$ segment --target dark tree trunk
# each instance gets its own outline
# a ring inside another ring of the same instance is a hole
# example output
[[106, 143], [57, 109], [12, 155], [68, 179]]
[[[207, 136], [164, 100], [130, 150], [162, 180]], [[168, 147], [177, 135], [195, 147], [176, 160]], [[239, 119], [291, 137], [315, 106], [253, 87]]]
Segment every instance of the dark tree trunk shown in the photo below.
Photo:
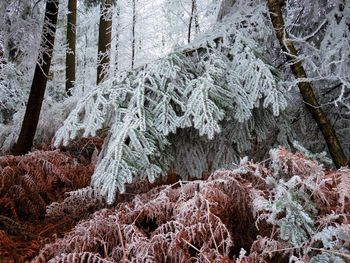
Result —
[[195, 33], [198, 34], [200, 29], [199, 28], [199, 24], [197, 8], [197, 4], [196, 0], [192, 0], [191, 11], [191, 12], [188, 29], [188, 43], [192, 42], [191, 41], [191, 35], [193, 21], [194, 19], [195, 29]]
[[[326, 115], [322, 109], [316, 97], [310, 82], [306, 81], [298, 83], [299, 90], [302, 96], [306, 106], [312, 115], [323, 135], [334, 163], [337, 168], [348, 165], [347, 159], [342, 148], [335, 131]], [[292, 41], [288, 40], [288, 37], [285, 32], [284, 26], [284, 22], [281, 9], [280, 2], [279, 0], [267, 0], [267, 4], [270, 12], [270, 18], [275, 29], [276, 35], [284, 52], [286, 53], [287, 59], [291, 64], [291, 69], [294, 75], [298, 79], [306, 79], [307, 75], [301, 61], [293, 62], [298, 53]]]
[[44, 96], [50, 68], [56, 29], [59, 0], [47, 0], [43, 30], [40, 48], [41, 46], [42, 51], [38, 58], [33, 79], [27, 106], [19, 137], [12, 150], [13, 155], [23, 155], [30, 151], [32, 146], [40, 114], [42, 104]]
[[73, 89], [76, 75], [76, 64], [75, 66], [76, 58], [76, 30], [77, 8], [77, 0], [68, 0], [68, 13], [69, 11], [67, 18], [67, 38], [68, 48], [66, 54], [66, 91], [69, 96], [71, 95], [71, 90]]
[[112, 16], [113, 12], [112, 11], [113, 5], [112, 0], [103, 0], [100, 5], [100, 20], [99, 29], [98, 50], [98, 54], [97, 77], [97, 84], [101, 83], [107, 76], [109, 70], [110, 64], [110, 55], [112, 36]]

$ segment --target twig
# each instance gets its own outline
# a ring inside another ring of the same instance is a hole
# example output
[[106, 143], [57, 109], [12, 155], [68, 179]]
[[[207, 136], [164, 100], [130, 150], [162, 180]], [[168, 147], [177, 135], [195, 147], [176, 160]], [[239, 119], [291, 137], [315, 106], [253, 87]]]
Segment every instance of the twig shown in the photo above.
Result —
[[[183, 241], [194, 249], [199, 253], [201, 253], [201, 251], [196, 247], [189, 242], [182, 238], [181, 237], [182, 241]], [[207, 257], [202, 254], [205, 259], [210, 263], [210, 261]]]
[[278, 249], [267, 251], [265, 252], [269, 253], [272, 253], [286, 251], [291, 250], [298, 249], [301, 247], [292, 247], [290, 248]]
[[216, 250], [219, 252], [218, 247], [216, 243], [216, 242], [213, 232], [210, 221], [210, 217], [211, 211], [210, 213], [209, 203], [207, 199], [205, 199], [206, 201], [207, 207], [208, 217], [208, 221], [209, 227], [211, 234]]
[[123, 238], [120, 227], [119, 222], [117, 222], [118, 232], [118, 233], [120, 239], [123, 252], [123, 259], [127, 259], [126, 251]]
[[274, 224], [271, 232], [270, 240], [271, 239], [273, 239], [275, 232], [275, 226]]
[[135, 224], [137, 220], [141, 215], [141, 213], [142, 215], [145, 210], [144, 208], [137, 216], [133, 222], [132, 224]]

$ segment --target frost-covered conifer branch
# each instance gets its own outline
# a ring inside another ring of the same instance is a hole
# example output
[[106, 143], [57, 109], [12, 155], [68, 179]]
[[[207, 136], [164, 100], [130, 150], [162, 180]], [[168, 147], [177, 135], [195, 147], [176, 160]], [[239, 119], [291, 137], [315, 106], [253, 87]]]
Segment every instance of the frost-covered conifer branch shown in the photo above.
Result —
[[221, 121], [233, 119], [243, 123], [249, 120], [253, 115], [252, 111], [261, 103], [266, 108], [270, 108], [276, 117], [286, 106], [286, 100], [283, 94], [283, 86], [279, 86], [278, 79], [274, 76], [271, 66], [258, 57], [254, 42], [235, 31], [231, 32], [227, 31], [228, 37], [224, 37], [219, 47], [207, 45], [206, 52], [197, 56], [185, 56], [180, 52], [174, 53], [131, 72], [124, 72], [105, 82], [81, 99], [74, 111], [69, 116], [64, 125], [56, 134], [56, 146], [80, 135], [94, 135], [97, 130], [107, 126], [111, 126], [110, 133], [106, 140], [104, 148], [91, 183], [100, 190], [102, 194], [108, 196], [108, 202], [113, 202], [117, 186], [120, 191], [125, 191], [124, 185], [131, 182], [135, 176], [147, 176], [150, 181], [154, 181], [156, 176], [166, 171], [169, 160], [156, 161], [155, 157], [161, 155], [169, 143], [167, 136], [171, 133], [176, 133], [178, 128], [193, 127], [198, 131], [200, 136], [206, 135], [210, 141], [221, 131]]

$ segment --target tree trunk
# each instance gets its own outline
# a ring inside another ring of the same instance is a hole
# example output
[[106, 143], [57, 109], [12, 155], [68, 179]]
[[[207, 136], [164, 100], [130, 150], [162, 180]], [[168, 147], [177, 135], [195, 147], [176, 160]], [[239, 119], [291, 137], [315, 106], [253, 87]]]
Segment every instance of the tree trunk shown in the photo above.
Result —
[[222, 21], [223, 18], [231, 12], [232, 8], [236, 1], [237, 0], [223, 0], [223, 2], [221, 4], [219, 12], [217, 19], [217, 21]]
[[112, 28], [113, 0], [102, 0], [100, 7], [100, 20], [99, 29], [98, 50], [98, 54], [97, 77], [97, 85], [101, 83], [107, 76], [109, 71], [110, 65], [110, 56], [112, 36]]
[[[337, 167], [346, 166], [348, 162], [337, 136], [329, 120], [317, 100], [310, 82], [307, 81], [303, 81], [298, 83], [299, 90], [308, 109], [312, 115], [323, 135], [334, 163]], [[304, 67], [300, 61], [295, 62], [294, 58], [298, 56], [297, 51], [291, 40], [289, 40], [287, 35], [286, 35], [283, 17], [279, 0], [267, 0], [267, 4], [270, 12], [270, 18], [275, 29], [276, 35], [284, 52], [288, 55], [286, 55], [288, 62], [291, 62], [291, 69], [296, 79], [306, 79], [307, 77]]]
[[67, 18], [67, 38], [68, 48], [66, 54], [66, 91], [69, 96], [71, 95], [71, 90], [73, 89], [75, 80], [76, 70], [76, 64], [75, 66], [76, 58], [76, 30], [77, 8], [77, 0], [68, 0], [68, 13], [69, 11]]
[[47, 0], [43, 30], [40, 47], [41, 51], [36, 66], [27, 106], [19, 137], [12, 150], [13, 155], [23, 155], [30, 151], [32, 146], [39, 118], [47, 82], [47, 77], [49, 73], [55, 38], [59, 0]]
[[136, 0], [132, 0], [132, 10], [133, 14], [132, 21], [132, 52], [131, 65], [131, 69], [133, 70], [135, 66], [135, 48], [136, 41], [135, 37], [136, 37], [135, 33], [136, 21]]
[[193, 2], [194, 17], [195, 27], [195, 33], [197, 34], [201, 33], [200, 32], [199, 18], [198, 13], [197, 0], [192, 0]]
[[199, 32], [199, 24], [197, 8], [197, 4], [196, 0], [192, 0], [191, 13], [189, 22], [188, 31], [188, 43], [192, 42], [191, 41], [191, 34], [193, 21], [194, 19], [195, 25], [195, 33], [198, 34]]

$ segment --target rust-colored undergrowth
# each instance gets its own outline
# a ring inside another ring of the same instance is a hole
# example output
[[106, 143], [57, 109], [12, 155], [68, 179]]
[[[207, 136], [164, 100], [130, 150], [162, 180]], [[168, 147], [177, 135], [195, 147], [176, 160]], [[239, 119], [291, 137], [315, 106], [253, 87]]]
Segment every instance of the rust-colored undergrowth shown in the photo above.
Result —
[[[288, 262], [288, 258], [299, 254], [306, 263], [323, 250], [331, 251], [346, 260], [346, 255], [338, 252], [323, 248], [320, 243], [310, 239], [304, 242], [303, 247], [297, 248], [279, 237], [279, 229], [266, 220], [266, 211], [257, 209], [257, 203], [262, 198], [274, 200], [274, 189], [269, 183], [276, 173], [282, 179], [286, 181], [293, 177], [298, 183], [296, 189], [304, 189], [305, 184], [315, 183], [318, 187], [309, 192], [305, 190], [315, 205], [318, 213], [314, 223], [317, 230], [329, 225], [350, 235], [349, 213], [350, 207], [350, 170], [346, 168], [335, 171], [325, 171], [323, 166], [299, 153], [293, 154], [282, 148], [273, 151], [272, 160], [262, 163], [243, 162], [237, 169], [216, 171], [206, 179], [186, 182], [179, 180], [178, 176], [170, 172], [167, 179], [159, 181], [153, 184], [137, 181], [127, 187], [127, 194], [119, 195], [117, 204], [109, 207], [100, 204], [87, 186], [93, 169], [93, 160], [102, 142], [91, 139], [84, 139], [58, 151], [40, 151], [31, 153], [23, 157], [15, 157], [7, 156], [0, 159], [2, 182], [0, 186], [1, 202], [7, 204], [0, 214], [0, 262], [24, 262], [31, 259], [33, 263], [49, 262], [221, 262], [253, 263], [258, 262]], [[11, 182], [23, 188], [24, 193], [17, 200], [10, 190], [9, 175], [16, 179]], [[22, 178], [31, 173], [38, 186], [35, 188]], [[350, 249], [347, 243], [340, 240], [341, 249]], [[63, 193], [83, 188], [68, 195]], [[48, 204], [45, 219], [42, 213]], [[276, 216], [281, 218], [286, 215], [282, 212]], [[31, 201], [33, 207], [26, 207]]]
[[24, 156], [0, 156], [0, 262], [24, 262], [28, 259], [33, 257], [44, 244], [58, 237], [62, 237], [64, 233], [72, 228], [77, 221], [68, 214], [54, 219], [45, 217], [46, 206], [54, 202], [62, 201], [66, 192], [85, 187], [89, 185], [94, 166], [91, 160], [101, 148], [103, 141], [98, 138], [84, 138], [58, 150], [50, 150], [50, 146], [42, 145], [40, 150], [36, 150]]
[[[345, 168], [336, 172], [326, 172], [321, 165], [299, 153], [293, 154], [282, 148], [274, 151], [274, 161], [263, 164], [246, 163], [233, 170], [220, 170], [212, 174], [208, 179], [188, 182], [179, 181], [172, 184], [157, 187], [144, 194], [136, 194], [131, 200], [121, 203], [112, 208], [99, 210], [90, 219], [82, 221], [63, 238], [45, 246], [33, 262], [95, 262], [238, 262], [288, 262], [288, 258], [300, 254], [306, 263], [321, 250], [331, 251], [321, 247], [319, 243], [312, 240], [313, 236], [298, 249], [278, 236], [279, 231], [263, 217], [264, 213], [257, 208], [256, 203], [261, 198], [271, 198], [276, 192], [268, 183], [277, 171], [281, 178], [299, 180], [296, 187], [302, 189], [307, 183], [321, 186], [309, 193], [319, 212], [315, 225], [317, 229], [329, 225], [350, 235], [349, 216], [344, 212], [349, 210], [349, 176], [350, 170]], [[340, 242], [342, 249], [349, 249], [348, 244]], [[334, 211], [340, 215], [326, 219], [328, 215], [335, 215]], [[323, 181], [308, 182], [309, 178]], [[277, 216], [281, 218], [286, 215], [282, 212]]]

